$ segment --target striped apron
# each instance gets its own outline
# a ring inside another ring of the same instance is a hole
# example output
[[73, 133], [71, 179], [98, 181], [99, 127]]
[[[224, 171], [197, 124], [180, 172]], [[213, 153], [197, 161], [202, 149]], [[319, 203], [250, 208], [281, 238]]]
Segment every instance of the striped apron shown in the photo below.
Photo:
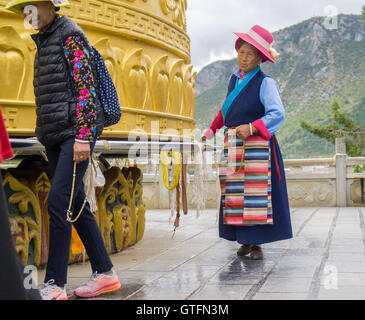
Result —
[[243, 142], [236, 134], [236, 129], [225, 129], [224, 149], [219, 167], [219, 177], [220, 181], [223, 210], [223, 223], [228, 225], [241, 226], [269, 225], [273, 223], [272, 205], [271, 196], [271, 162], [270, 155], [271, 153], [269, 141], [258, 135], [251, 136]]

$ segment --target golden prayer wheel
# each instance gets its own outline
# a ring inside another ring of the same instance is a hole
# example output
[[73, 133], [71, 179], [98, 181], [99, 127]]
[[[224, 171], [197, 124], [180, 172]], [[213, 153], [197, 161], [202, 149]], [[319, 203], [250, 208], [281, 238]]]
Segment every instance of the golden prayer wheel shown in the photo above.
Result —
[[[59, 14], [66, 15], [82, 27], [92, 45], [100, 52], [104, 59], [116, 87], [122, 111], [122, 117], [119, 123], [103, 130], [102, 140], [116, 141], [125, 140], [133, 136], [144, 134], [150, 138], [155, 136], [178, 140], [193, 140], [195, 125], [194, 115], [195, 103], [195, 73], [190, 62], [190, 39], [186, 32], [186, 18], [187, 0], [71, 0], [71, 5], [62, 8]], [[33, 89], [33, 63], [36, 50], [36, 46], [30, 36], [34, 31], [21, 17], [5, 9], [8, 0], [0, 0], [0, 104], [9, 135], [12, 139], [34, 137], [36, 117]], [[2, 170], [4, 188], [8, 197], [11, 225], [16, 246], [25, 264], [45, 264], [47, 259], [48, 225], [47, 198], [51, 179], [45, 163], [39, 157], [32, 161], [29, 153], [23, 159], [21, 165], [10, 170]], [[104, 174], [106, 182], [104, 186], [97, 189], [97, 203], [98, 209], [95, 215], [109, 252], [117, 252], [128, 246], [132, 245], [143, 237], [145, 220], [145, 208], [142, 198], [142, 171], [136, 167], [111, 167]], [[82, 257], [78, 254], [71, 254], [71, 261], [77, 261]]]

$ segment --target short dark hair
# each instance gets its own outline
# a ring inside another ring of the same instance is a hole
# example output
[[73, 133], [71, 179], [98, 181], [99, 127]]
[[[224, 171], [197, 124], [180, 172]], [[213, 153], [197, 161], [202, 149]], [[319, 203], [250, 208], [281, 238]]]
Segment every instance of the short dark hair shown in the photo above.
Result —
[[247, 42], [241, 39], [240, 40], [238, 46], [238, 51], [242, 46], [243, 45], [246, 43], [247, 43]]
[[[240, 43], [239, 41], [237, 52], [244, 44], [248, 43], [246, 44], [250, 44], [250, 43], [245, 41], [242, 39], [240, 39]], [[259, 50], [254, 46], [253, 46], [258, 56], [260, 56], [262, 59], [262, 56]]]

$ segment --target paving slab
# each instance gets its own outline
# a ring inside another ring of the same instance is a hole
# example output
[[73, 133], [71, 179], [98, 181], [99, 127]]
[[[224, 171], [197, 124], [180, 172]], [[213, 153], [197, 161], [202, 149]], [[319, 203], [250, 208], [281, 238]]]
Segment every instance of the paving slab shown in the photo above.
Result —
[[[293, 208], [291, 212], [294, 238], [263, 245], [264, 259], [260, 261], [250, 260], [248, 256], [237, 257], [236, 252], [240, 245], [235, 242], [219, 239], [216, 209], [202, 211], [197, 219], [194, 209], [181, 218], [180, 226], [173, 236], [173, 221], [168, 210], [147, 210], [146, 215], [146, 230], [143, 239], [133, 246], [110, 256], [123, 287], [115, 292], [98, 297], [93, 300], [277, 300], [328, 300], [365, 299], [365, 243], [364, 208]], [[69, 296], [74, 299], [72, 292], [78, 286], [86, 282], [91, 274], [90, 264], [87, 262], [70, 265], [67, 288]], [[38, 271], [38, 281], [44, 280], [45, 269]]]

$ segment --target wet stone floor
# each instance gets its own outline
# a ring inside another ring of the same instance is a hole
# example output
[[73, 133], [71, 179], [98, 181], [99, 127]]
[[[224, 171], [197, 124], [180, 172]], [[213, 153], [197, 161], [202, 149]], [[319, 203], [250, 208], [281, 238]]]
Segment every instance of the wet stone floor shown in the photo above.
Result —
[[[237, 257], [236, 252], [240, 245], [235, 242], [231, 242], [218, 238], [217, 209], [203, 211], [197, 219], [195, 210], [190, 210], [187, 216], [182, 215], [180, 225], [172, 239], [174, 218], [169, 222], [170, 210], [147, 210], [146, 215], [146, 227], [143, 239], [135, 245], [111, 256], [116, 271], [122, 284], [122, 288], [115, 292], [94, 298], [94, 300], [253, 300], [365, 300], [365, 253], [364, 249], [365, 237], [365, 208], [296, 208], [291, 210], [291, 215], [294, 238], [292, 239], [263, 245], [264, 259], [259, 261], [250, 260], [249, 257]], [[74, 299], [73, 290], [88, 280], [91, 274], [90, 263], [69, 265], [67, 291], [70, 298]], [[39, 282], [44, 279], [44, 269], [39, 273]]]

